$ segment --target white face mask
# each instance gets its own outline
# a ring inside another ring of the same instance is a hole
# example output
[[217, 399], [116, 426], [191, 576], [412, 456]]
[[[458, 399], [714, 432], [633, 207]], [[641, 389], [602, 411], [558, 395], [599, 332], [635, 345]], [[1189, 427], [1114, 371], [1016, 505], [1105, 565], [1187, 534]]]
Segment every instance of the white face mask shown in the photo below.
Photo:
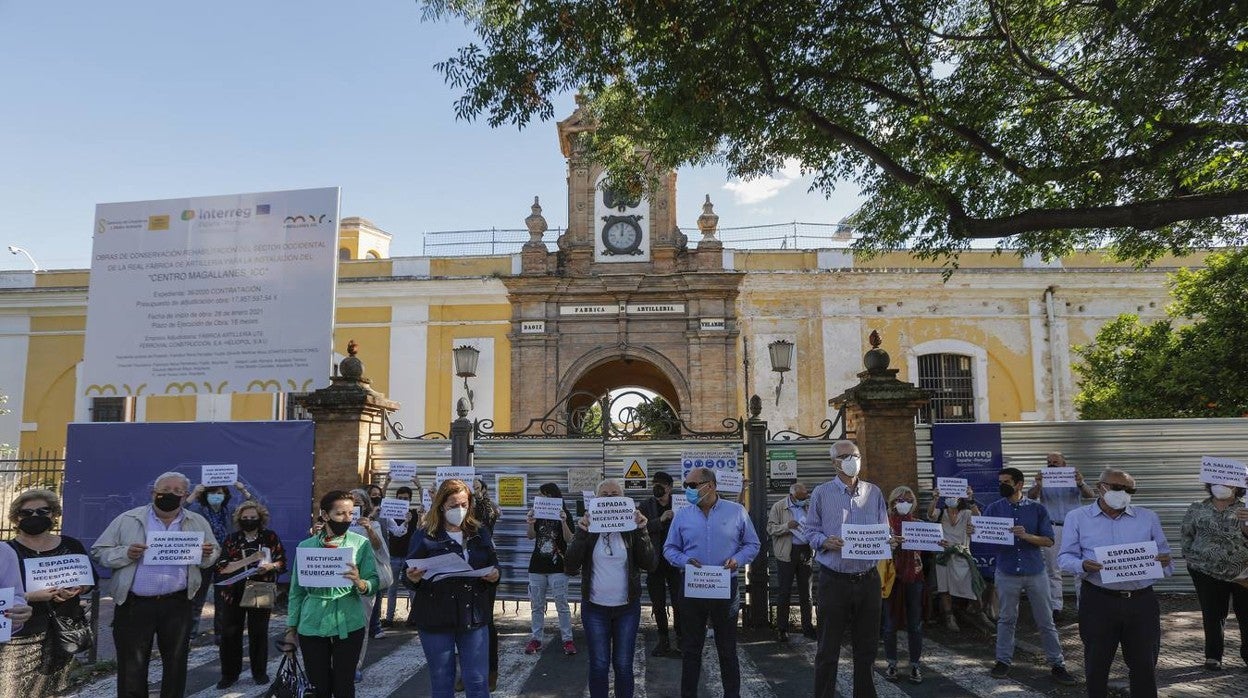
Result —
[[943, 500], [947, 508], [956, 508], [959, 502], [959, 499], [955, 497], [947, 497]]
[[898, 501], [894, 505], [897, 512], [903, 515], [908, 514], [911, 510], [913, 506], [913, 502], [903, 501]]
[[458, 526], [462, 524], [467, 514], [467, 507], [456, 507], [444, 511], [446, 522], [454, 526]]
[[1211, 492], [1214, 498], [1220, 500], [1231, 499], [1235, 493], [1234, 489], [1228, 486], [1217, 484], [1211, 486]]
[[1115, 510], [1125, 510], [1129, 505], [1131, 501], [1131, 495], [1124, 491], [1119, 491], [1109, 490], [1102, 494], [1102, 499], [1106, 505]]
[[855, 455], [846, 458], [840, 461], [840, 468], [842, 473], [848, 477], [853, 478], [859, 474], [861, 466], [860, 458]]

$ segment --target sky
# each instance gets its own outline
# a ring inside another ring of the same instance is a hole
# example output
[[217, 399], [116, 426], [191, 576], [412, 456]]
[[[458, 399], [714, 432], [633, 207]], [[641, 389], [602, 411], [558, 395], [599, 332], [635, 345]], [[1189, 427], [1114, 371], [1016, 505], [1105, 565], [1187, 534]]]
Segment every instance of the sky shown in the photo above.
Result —
[[[0, 244], [23, 247], [46, 269], [88, 267], [95, 204], [333, 186], [342, 187], [342, 217], [362, 216], [393, 235], [391, 256], [420, 255], [425, 231], [523, 227], [533, 196], [540, 196], [551, 228], [566, 225], [566, 166], [558, 147], [555, 122], [536, 122], [523, 130], [455, 120], [455, 93], [433, 66], [473, 38], [461, 24], [424, 22], [416, 0], [290, 0], [187, 2], [128, 0], [121, 2], [0, 0]], [[810, 179], [793, 163], [769, 179], [731, 182], [722, 168], [681, 169], [678, 174], [678, 224], [694, 239], [703, 196], [710, 193], [722, 228], [792, 222], [835, 223], [858, 207], [857, 192], [850, 184], [831, 199], [808, 191]], [[0, 270], [31, 268], [24, 256], [0, 254]], [[572, 113], [571, 95], [559, 96], [555, 119]]]

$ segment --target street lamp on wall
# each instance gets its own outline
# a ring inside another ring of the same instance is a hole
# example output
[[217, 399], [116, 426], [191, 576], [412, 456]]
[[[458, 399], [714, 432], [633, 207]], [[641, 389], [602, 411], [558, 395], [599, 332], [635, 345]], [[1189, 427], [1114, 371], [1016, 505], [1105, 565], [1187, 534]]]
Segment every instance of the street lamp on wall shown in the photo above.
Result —
[[782, 339], [771, 342], [768, 346], [772, 370], [780, 375], [780, 381], [776, 388], [776, 404], [778, 407], [784, 379], [784, 374], [792, 369], [793, 354], [795, 345], [787, 340]]
[[456, 376], [464, 379], [464, 388], [469, 407], [473, 407], [473, 392], [468, 384], [468, 378], [475, 377], [480, 353], [477, 348], [466, 344], [454, 347], [453, 354]]

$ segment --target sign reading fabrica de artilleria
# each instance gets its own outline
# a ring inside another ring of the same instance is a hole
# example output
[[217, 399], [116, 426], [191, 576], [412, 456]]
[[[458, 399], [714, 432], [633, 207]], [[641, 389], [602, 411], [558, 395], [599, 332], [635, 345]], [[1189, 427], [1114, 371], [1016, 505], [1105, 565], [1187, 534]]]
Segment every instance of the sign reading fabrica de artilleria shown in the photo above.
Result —
[[88, 304], [82, 389], [92, 395], [220, 393], [265, 391], [304, 392], [322, 382], [330, 365], [339, 218], [339, 189], [317, 189], [97, 205]]

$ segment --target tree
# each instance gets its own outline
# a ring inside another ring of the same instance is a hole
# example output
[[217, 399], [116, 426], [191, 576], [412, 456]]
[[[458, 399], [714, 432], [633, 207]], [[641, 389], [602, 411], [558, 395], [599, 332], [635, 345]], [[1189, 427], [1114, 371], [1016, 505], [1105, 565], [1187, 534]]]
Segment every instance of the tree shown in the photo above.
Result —
[[724, 164], [733, 176], [748, 178], [772, 173], [791, 159], [814, 176], [814, 188], [830, 194], [840, 182], [855, 181], [868, 201], [853, 219], [868, 251], [911, 245], [923, 257], [954, 257], [975, 239], [1006, 237], [997, 247], [1059, 256], [1077, 248], [1109, 245], [1122, 257], [1145, 263], [1164, 253], [1245, 240], [1248, 235], [1248, 172], [1244, 144], [1248, 137], [1248, 3], [1219, 0], [778, 0], [739, 2], [680, 0], [571, 3], [557, 0], [425, 0], [427, 18], [464, 18], [479, 38], [437, 66], [452, 86], [463, 91], [455, 106], [460, 119], [486, 118], [493, 127], [553, 118], [552, 96], [581, 89], [584, 111], [598, 126], [585, 143], [591, 158], [609, 167], [611, 188], [643, 191], [647, 174], [683, 165]]
[[1180, 270], [1169, 278], [1173, 302], [1167, 309], [1168, 319], [1143, 325], [1136, 315], [1124, 315], [1101, 328], [1091, 345], [1075, 348], [1084, 362], [1075, 368], [1082, 380], [1075, 403], [1082, 419], [1195, 417], [1248, 417], [1248, 249], [1208, 256], [1206, 269]]

